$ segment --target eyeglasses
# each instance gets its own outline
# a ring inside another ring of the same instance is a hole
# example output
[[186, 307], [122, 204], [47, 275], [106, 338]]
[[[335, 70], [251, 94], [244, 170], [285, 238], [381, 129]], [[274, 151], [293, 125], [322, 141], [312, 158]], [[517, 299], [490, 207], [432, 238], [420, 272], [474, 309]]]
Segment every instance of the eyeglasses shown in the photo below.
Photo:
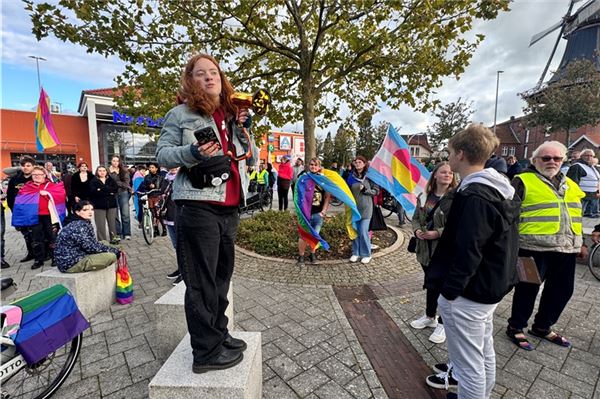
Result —
[[309, 166], [318, 166], [318, 165], [314, 163], [310, 163]]
[[565, 157], [553, 156], [555, 157], [549, 156], [542, 156], [537, 158], [540, 159], [544, 162], [548, 162], [551, 160], [553, 160], [555, 162], [562, 162], [564, 158]]
[[39, 176], [37, 177], [43, 176], [47, 176], [44, 174], [32, 174], [32, 176]]

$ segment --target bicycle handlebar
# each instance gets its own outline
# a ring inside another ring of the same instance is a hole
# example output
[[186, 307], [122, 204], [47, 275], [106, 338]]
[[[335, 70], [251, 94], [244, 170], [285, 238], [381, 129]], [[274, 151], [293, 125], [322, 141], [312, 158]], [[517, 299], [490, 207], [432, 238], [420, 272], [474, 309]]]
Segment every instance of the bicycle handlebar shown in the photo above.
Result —
[[156, 189], [152, 189], [148, 191], [135, 191], [136, 194], [141, 195], [146, 195], [150, 194], [154, 192], [161, 192], [161, 190], [157, 188]]

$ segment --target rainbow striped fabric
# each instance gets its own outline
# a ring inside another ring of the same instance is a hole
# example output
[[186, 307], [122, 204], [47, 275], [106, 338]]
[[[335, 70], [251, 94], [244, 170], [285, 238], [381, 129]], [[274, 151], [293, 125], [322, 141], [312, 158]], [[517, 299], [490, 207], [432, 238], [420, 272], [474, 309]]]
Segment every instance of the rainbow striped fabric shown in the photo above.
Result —
[[295, 186], [294, 197], [294, 202], [296, 213], [298, 220], [298, 231], [300, 236], [310, 247], [314, 251], [321, 245], [325, 250], [329, 250], [329, 244], [314, 230], [310, 224], [312, 200], [315, 184], [319, 185], [321, 188], [344, 203], [346, 207], [345, 215], [346, 217], [346, 226], [350, 239], [354, 239], [357, 237], [356, 222], [360, 220], [360, 214], [357, 209], [356, 202], [347, 184], [337, 172], [325, 169], [322, 169], [321, 174], [306, 173], [300, 176]]
[[118, 303], [123, 304], [127, 304], [132, 303], [133, 299], [133, 286], [132, 279], [129, 272], [127, 268], [119, 268], [116, 273], [116, 299]]
[[405, 140], [399, 135], [391, 124], [385, 138], [379, 150], [371, 162], [366, 176], [382, 188], [386, 190], [394, 196], [411, 218], [416, 208], [417, 198], [418, 194], [424, 192], [430, 173], [422, 164], [411, 156], [409, 147]]
[[11, 223], [15, 227], [23, 227], [37, 225], [39, 222], [39, 210], [40, 190], [44, 190], [48, 192], [50, 196], [49, 207], [52, 219], [52, 223], [62, 223], [66, 214], [66, 196], [64, 186], [62, 182], [56, 183], [47, 182], [37, 186], [34, 182], [30, 181], [25, 184], [19, 191], [15, 199]]
[[42, 87], [41, 89], [36, 116], [34, 123], [34, 128], [36, 139], [37, 151], [42, 152], [46, 149], [59, 145], [61, 143], [57, 136], [51, 119], [50, 106], [50, 98]]
[[15, 342], [17, 349], [29, 365], [34, 364], [64, 345], [88, 328], [89, 324], [79, 310], [74, 299], [68, 290], [63, 285], [56, 285], [15, 302], [11, 305], [19, 307], [22, 311], [22, 317], [19, 329], [16, 334]]

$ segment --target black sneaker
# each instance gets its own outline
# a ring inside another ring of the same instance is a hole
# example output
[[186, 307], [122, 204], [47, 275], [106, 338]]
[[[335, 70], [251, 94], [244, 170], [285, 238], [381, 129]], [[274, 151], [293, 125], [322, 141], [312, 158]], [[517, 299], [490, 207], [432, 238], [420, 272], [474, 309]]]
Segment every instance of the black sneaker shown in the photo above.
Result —
[[440, 374], [431, 375], [426, 378], [426, 384], [434, 388], [441, 389], [458, 388], [458, 381], [453, 378], [451, 373], [438, 373]]
[[309, 260], [311, 264], [315, 264], [316, 262], [316, 254], [314, 253], [310, 253], [309, 256]]
[[177, 279], [180, 275], [180, 273], [178, 269], [173, 272], [167, 275], [167, 278], [170, 279]]
[[175, 286], [181, 282], [182, 280], [183, 282], [182, 276], [180, 275], [173, 281], [172, 285]]
[[439, 374], [440, 373], [447, 373], [450, 368], [448, 364], [449, 363], [440, 363], [433, 366], [432, 367], [433, 371]]
[[33, 270], [40, 268], [44, 265], [44, 261], [35, 261], [31, 267], [32, 271]]
[[296, 265], [299, 266], [304, 266], [305, 264], [305, 260], [304, 256], [298, 256]]
[[10, 264], [3, 259], [1, 261], [1, 269], [9, 268], [10, 266]]

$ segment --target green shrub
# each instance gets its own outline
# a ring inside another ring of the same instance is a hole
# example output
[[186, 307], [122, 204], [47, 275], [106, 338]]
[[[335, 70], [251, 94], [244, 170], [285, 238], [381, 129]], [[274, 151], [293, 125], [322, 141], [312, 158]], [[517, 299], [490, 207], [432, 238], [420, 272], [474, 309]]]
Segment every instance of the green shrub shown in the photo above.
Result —
[[[262, 255], [282, 258], [295, 259], [298, 253], [297, 245], [298, 241], [297, 219], [294, 213], [269, 210], [265, 212], [255, 213], [253, 217], [241, 220], [238, 231], [237, 244], [244, 248]], [[321, 230], [321, 236], [330, 244], [330, 251], [325, 251], [321, 248], [317, 251], [319, 259], [342, 259], [349, 258], [351, 254], [351, 243], [345, 225], [345, 217], [343, 213], [336, 213], [331, 217], [327, 217]], [[395, 234], [388, 229], [388, 231], [374, 233], [373, 242], [383, 248], [395, 239]]]

